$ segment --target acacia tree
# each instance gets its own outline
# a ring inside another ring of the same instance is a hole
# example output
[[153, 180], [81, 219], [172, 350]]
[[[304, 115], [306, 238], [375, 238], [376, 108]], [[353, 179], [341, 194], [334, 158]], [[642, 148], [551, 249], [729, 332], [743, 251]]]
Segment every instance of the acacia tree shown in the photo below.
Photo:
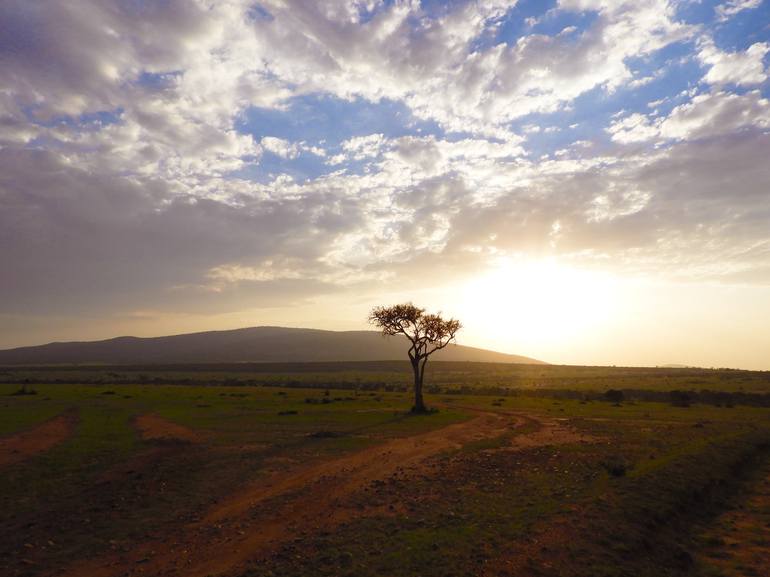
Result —
[[422, 413], [427, 411], [423, 398], [422, 391], [424, 372], [428, 357], [436, 351], [445, 347], [454, 339], [457, 332], [462, 326], [458, 320], [452, 319], [444, 319], [438, 314], [425, 314], [425, 309], [417, 307], [409, 302], [388, 307], [377, 307], [372, 310], [369, 316], [369, 322], [379, 328], [384, 336], [403, 335], [411, 342], [408, 354], [414, 374], [414, 401], [413, 412]]

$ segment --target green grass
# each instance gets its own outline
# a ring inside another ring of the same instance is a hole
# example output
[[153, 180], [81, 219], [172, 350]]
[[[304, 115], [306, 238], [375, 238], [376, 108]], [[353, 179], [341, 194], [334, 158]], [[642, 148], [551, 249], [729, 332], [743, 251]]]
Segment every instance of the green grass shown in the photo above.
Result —
[[[0, 398], [0, 407], [3, 417], [0, 421], [0, 437], [25, 429], [30, 428], [59, 414], [63, 410], [59, 403], [42, 403], [34, 396], [26, 396], [24, 397]], [[0, 387], [1, 391], [8, 387]]]
[[[355, 518], [326, 535], [300, 535], [271, 560], [252, 567], [246, 574], [397, 576], [472, 575], [506, 555], [517, 555], [534, 533], [555, 524], [575, 533], [573, 538], [552, 549], [526, 551], [536, 565], [553, 558], [555, 575], [657, 575], [649, 558], [669, 565], [669, 575], [684, 575], [688, 569], [676, 564], [697, 523], [718, 508], [742, 470], [770, 433], [770, 409], [742, 406], [731, 408], [702, 405], [681, 408], [665, 403], [627, 402], [618, 407], [606, 402], [519, 395], [502, 397], [465, 394], [428, 395], [427, 402], [442, 406], [437, 414], [415, 416], [405, 413], [412, 401], [408, 392], [337, 389], [315, 388], [207, 385], [201, 384], [35, 384], [38, 395], [10, 396], [18, 383], [0, 384], [0, 434], [7, 435], [30, 427], [64, 411], [77, 410], [78, 423], [74, 436], [49, 451], [3, 469], [0, 479], [0, 573], [24, 575], [20, 558], [33, 555], [38, 568], [53, 568], [110, 548], [166, 536], [201, 515], [213, 502], [266, 472], [345, 454], [396, 437], [416, 434], [470, 418], [466, 407], [560, 418], [598, 441], [593, 444], [571, 444], [513, 452], [505, 450], [512, 438], [532, 432], [534, 424], [493, 439], [486, 439], [431, 458], [430, 474], [410, 479], [395, 478], [354, 497], [362, 508], [399, 504], [395, 512]], [[204, 440], [198, 447], [141, 441], [132, 425], [133, 417], [151, 412], [197, 431]], [[624, 476], [612, 476], [605, 463], [619, 458], [629, 465]], [[698, 515], [680, 510], [684, 501]]]
[[[538, 365], [431, 361], [427, 364], [426, 379], [427, 386], [471, 393], [475, 391], [514, 390], [537, 392], [564, 390], [603, 392], [611, 388], [653, 391], [685, 390], [690, 391], [710, 390], [737, 393], [770, 393], [770, 371], [752, 371], [721, 369], [677, 368], [603, 367], [557, 365]], [[18, 383], [27, 379], [31, 382], [65, 382], [209, 384], [241, 384], [320, 388], [337, 386], [346, 389], [408, 389], [411, 383], [411, 373], [407, 361], [380, 361], [374, 362], [300, 363], [256, 363], [197, 365], [98, 366], [0, 367], [0, 382]]]
[[[352, 395], [329, 389], [328, 397], [323, 391], [250, 387], [114, 385], [35, 385], [38, 395], [8, 396], [17, 386], [0, 384], [0, 422], [6, 435], [22, 430], [64, 411], [76, 410], [79, 419], [73, 436], [44, 453], [4, 468], [0, 481], [0, 555], [15, 558], [28, 542], [44, 553], [45, 562], [52, 565], [110, 548], [110, 542], [129, 542], [165, 531], [183, 519], [192, 520], [214, 501], [276, 466], [272, 460], [308, 462], [342, 454], [394, 437], [414, 434], [468, 418], [457, 410], [425, 416], [410, 416], [404, 412], [409, 405], [406, 395], [393, 393]], [[132, 425], [133, 417], [151, 412], [197, 431], [206, 439], [200, 447], [165, 446], [141, 440]], [[315, 438], [311, 434], [330, 430], [339, 436]], [[306, 399], [319, 399], [319, 404], [306, 403]], [[56, 546], [45, 545], [51, 539]]]
[[[521, 555], [516, 545], [526, 543], [536, 530], [553, 524], [565, 526], [571, 537], [559, 537], [522, 554], [533, 559], [527, 574], [568, 575], [682, 575], [689, 567], [679, 564], [679, 543], [688, 539], [690, 528], [720, 502], [719, 482], [728, 482], [760, 443], [770, 439], [766, 411], [747, 408], [715, 412], [710, 408], [677, 409], [652, 402], [615, 408], [604, 404], [521, 398], [506, 401], [506, 410], [524, 410], [570, 418], [573, 425], [602, 439], [593, 445], [578, 444], [538, 448], [521, 452], [494, 451], [505, 445], [509, 437], [466, 445], [459, 453], [441, 458], [439, 471], [433, 478], [390, 482], [376, 495], [365, 498], [367, 503], [398, 501], [405, 503], [406, 513], [358, 519], [320, 539], [310, 536], [285, 546], [275, 562], [252, 567], [245, 575], [264, 576], [272, 574], [311, 575], [409, 576], [472, 575], [505, 554]], [[627, 476], [613, 478], [603, 465], [606, 459], [619, 454], [631, 464]], [[683, 503], [698, 513], [691, 516], [680, 509]], [[491, 405], [490, 399], [474, 399], [479, 406]], [[708, 426], [694, 426], [708, 418]], [[542, 567], [555, 563], [550, 572]]]

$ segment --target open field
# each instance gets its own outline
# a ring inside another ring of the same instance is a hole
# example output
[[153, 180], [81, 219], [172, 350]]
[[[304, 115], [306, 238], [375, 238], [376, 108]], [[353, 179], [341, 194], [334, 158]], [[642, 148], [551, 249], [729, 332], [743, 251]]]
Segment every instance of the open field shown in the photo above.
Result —
[[[760, 575], [766, 554], [767, 479], [770, 468], [770, 409], [760, 406], [628, 401], [618, 405], [601, 400], [557, 398], [527, 394], [480, 395], [510, 378], [515, 386], [601, 393], [609, 388], [633, 390], [721, 390], [756, 394], [768, 392], [767, 373], [673, 369], [619, 369], [518, 366], [436, 366], [426, 382], [443, 388], [426, 399], [440, 412], [417, 417], [405, 413], [411, 402], [398, 363], [366, 366], [261, 367], [244, 372], [242, 367], [14, 369], [0, 387], [0, 569], [2, 575], [153, 575], [206, 576], [335, 575], [382, 576], [565, 575], [569, 576]], [[36, 395], [14, 395], [25, 378]]]
[[[20, 366], [0, 366], [0, 383], [19, 383], [25, 381], [39, 383], [91, 383], [98, 384], [121, 383], [259, 385], [268, 386], [312, 387], [371, 390], [405, 390], [411, 386], [412, 378], [408, 361], [370, 361], [360, 362], [247, 363], [147, 365], [76, 365], [24, 367]], [[427, 365], [426, 382], [435, 392], [490, 393], [525, 391], [557, 391], [602, 392], [611, 388], [643, 391], [704, 390], [748, 394], [770, 394], [770, 371], [754, 371], [726, 369], [622, 367], [432, 361]]]

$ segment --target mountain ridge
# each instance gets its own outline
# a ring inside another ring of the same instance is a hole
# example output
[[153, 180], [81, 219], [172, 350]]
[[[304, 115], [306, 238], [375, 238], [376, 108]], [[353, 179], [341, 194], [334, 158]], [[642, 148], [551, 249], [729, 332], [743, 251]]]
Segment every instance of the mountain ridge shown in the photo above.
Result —
[[[187, 333], [155, 337], [120, 336], [96, 341], [70, 341], [0, 350], [0, 365], [83, 364], [154, 364], [240, 362], [302, 362], [402, 360], [406, 358], [407, 342], [404, 337], [384, 337], [377, 331], [332, 331], [319, 329], [262, 326], [236, 329]], [[521, 364], [547, 364], [536, 359], [461, 345], [451, 345], [433, 354], [432, 359], [449, 361], [495, 362]]]

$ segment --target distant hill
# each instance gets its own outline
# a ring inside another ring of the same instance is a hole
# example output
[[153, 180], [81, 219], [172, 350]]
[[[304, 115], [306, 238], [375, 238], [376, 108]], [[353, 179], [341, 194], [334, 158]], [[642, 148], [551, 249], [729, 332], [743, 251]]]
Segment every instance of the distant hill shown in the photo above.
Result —
[[[151, 338], [123, 337], [91, 342], [59, 342], [43, 345], [0, 350], [0, 365], [85, 364], [159, 364], [182, 363], [354, 361], [401, 360], [406, 359], [407, 341], [402, 337], [383, 338], [377, 331], [332, 331], [276, 327], [254, 327], [234, 330], [204, 332]], [[445, 361], [459, 361], [546, 364], [541, 361], [525, 357], [458, 345], [450, 345], [430, 358]]]

